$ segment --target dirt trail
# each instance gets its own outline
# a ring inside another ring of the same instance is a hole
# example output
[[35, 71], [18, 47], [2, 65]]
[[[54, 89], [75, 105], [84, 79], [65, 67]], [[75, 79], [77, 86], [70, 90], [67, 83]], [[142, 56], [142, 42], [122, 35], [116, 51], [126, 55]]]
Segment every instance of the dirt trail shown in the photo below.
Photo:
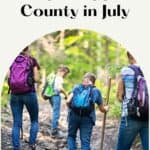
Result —
[[[39, 130], [37, 141], [37, 150], [67, 150], [67, 140], [66, 142], [67, 134], [67, 108], [64, 103], [62, 103], [61, 114], [60, 123], [59, 121], [59, 126], [61, 134], [63, 134], [64, 138], [62, 139], [55, 139], [51, 138], [50, 133], [49, 122], [51, 118], [50, 119], [51, 108], [48, 101], [41, 101], [39, 105], [40, 110], [39, 113], [39, 121], [40, 125]], [[1, 126], [1, 149], [4, 150], [12, 150], [11, 137], [12, 116], [10, 111], [10, 107], [9, 109], [2, 110], [1, 117], [2, 117]], [[116, 140], [117, 142], [118, 128], [118, 120], [107, 119], [106, 126], [104, 144], [104, 150], [115, 150]], [[102, 113], [97, 113], [97, 118], [96, 125], [93, 130], [91, 141], [91, 149], [94, 150], [99, 150], [100, 144], [101, 131], [102, 119]], [[22, 141], [21, 139], [22, 150], [27, 150], [29, 149], [28, 145], [29, 129], [29, 123], [30, 125], [28, 113], [27, 114], [26, 109], [24, 109], [23, 122], [24, 137]], [[136, 142], [133, 147], [132, 150], [141, 150], [141, 148], [139, 142]], [[79, 136], [77, 136], [77, 142], [78, 150], [80, 150], [80, 143]]]

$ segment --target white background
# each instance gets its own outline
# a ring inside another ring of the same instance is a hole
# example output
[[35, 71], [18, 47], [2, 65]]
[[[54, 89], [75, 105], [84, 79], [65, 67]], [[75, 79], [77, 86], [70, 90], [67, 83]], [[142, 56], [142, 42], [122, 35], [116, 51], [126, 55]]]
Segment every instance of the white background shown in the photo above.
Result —
[[57, 31], [57, 30], [74, 28], [85, 29], [89, 29], [106, 35], [110, 37], [121, 44], [132, 53], [138, 61], [138, 62], [142, 67], [147, 80], [150, 84], [150, 71], [149, 67], [150, 61], [149, 47], [150, 23], [150, 17], [149, 0], [105, 0], [106, 4], [114, 6], [118, 3], [121, 3], [122, 7], [129, 8], [130, 12], [128, 18], [124, 20], [119, 18], [115, 18], [104, 20], [98, 17], [94, 18], [83, 18], [80, 13], [77, 19], [72, 20], [69, 18], [63, 18], [53, 17], [43, 18], [30, 17], [26, 18], [21, 15], [20, 10], [21, 6], [26, 3], [30, 4], [34, 7], [50, 8], [59, 7], [63, 8], [66, 4], [68, 7], [81, 9], [84, 4], [90, 7], [101, 7], [103, 0], [48, 0], [16, 0], [14, 1], [6, 0], [1, 2], [0, 9], [0, 27], [1, 31], [0, 40], [0, 85], [2, 85], [5, 75], [8, 69], [10, 64], [13, 60], [19, 51], [21, 51], [24, 47], [45, 34]]

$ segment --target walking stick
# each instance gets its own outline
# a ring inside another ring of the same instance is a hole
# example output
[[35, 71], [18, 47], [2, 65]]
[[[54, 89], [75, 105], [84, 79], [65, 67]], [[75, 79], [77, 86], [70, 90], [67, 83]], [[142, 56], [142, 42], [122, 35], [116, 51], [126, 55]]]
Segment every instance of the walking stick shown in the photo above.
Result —
[[[106, 115], [107, 114], [105, 111], [102, 124], [102, 133], [101, 137], [100, 150], [103, 150], [103, 145], [104, 137], [105, 129]], [[108, 86], [106, 98], [106, 103], [108, 106], [110, 92], [111, 86], [111, 79], [109, 76], [108, 81]]]

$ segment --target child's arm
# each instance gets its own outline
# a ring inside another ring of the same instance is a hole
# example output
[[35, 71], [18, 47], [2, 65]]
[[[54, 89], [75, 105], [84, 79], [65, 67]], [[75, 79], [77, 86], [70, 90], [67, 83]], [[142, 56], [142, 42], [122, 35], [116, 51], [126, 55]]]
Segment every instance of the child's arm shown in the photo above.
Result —
[[[94, 100], [97, 104], [100, 111], [104, 113], [108, 111], [109, 107], [108, 105], [104, 105], [103, 103], [103, 99], [101, 93], [98, 89], [94, 89], [93, 92], [94, 92], [93, 95]], [[105, 99], [105, 98], [104, 97], [104, 99]]]
[[62, 89], [64, 88], [60, 89], [60, 92], [64, 94], [66, 100], [68, 96], [64, 89]]
[[73, 93], [70, 93], [66, 101], [67, 106], [69, 107], [70, 104], [73, 97]]
[[99, 104], [101, 105], [98, 105], [99, 110], [104, 113], [108, 111], [109, 110], [109, 106], [107, 105]]

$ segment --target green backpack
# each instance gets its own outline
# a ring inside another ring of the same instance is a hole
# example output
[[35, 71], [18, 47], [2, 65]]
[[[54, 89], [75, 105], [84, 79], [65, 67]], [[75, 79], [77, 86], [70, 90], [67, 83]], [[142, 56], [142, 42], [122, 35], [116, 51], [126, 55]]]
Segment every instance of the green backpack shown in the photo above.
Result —
[[52, 73], [48, 75], [47, 79], [42, 92], [42, 96], [44, 100], [48, 100], [49, 99], [54, 95], [55, 95], [54, 87], [55, 81], [55, 77], [57, 76], [53, 73]]

